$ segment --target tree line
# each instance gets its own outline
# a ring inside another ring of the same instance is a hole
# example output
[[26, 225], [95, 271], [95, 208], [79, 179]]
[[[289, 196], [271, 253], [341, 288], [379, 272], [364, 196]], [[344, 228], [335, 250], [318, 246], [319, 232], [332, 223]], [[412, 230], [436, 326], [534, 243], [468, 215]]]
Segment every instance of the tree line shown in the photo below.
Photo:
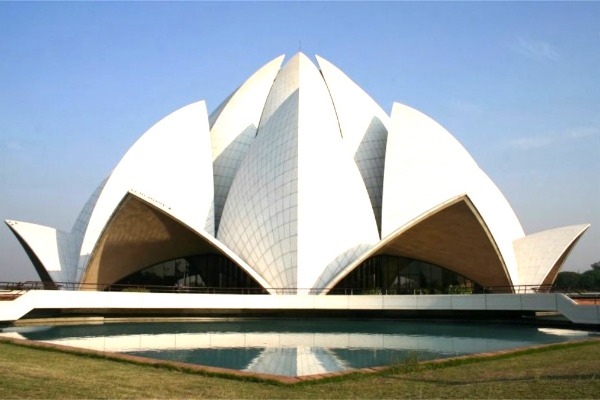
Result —
[[554, 284], [554, 288], [565, 288], [589, 291], [600, 291], [600, 261], [591, 264], [591, 269], [580, 273], [568, 271], [561, 272], [558, 274]]

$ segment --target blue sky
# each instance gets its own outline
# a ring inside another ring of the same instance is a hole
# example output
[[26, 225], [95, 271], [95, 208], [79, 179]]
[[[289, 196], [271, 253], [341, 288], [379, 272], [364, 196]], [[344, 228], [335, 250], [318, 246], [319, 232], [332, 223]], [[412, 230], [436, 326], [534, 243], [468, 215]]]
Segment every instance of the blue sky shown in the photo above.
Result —
[[[196, 100], [206, 100], [210, 111], [261, 65], [281, 54], [292, 55], [300, 49], [309, 56], [317, 54], [337, 65], [389, 112], [394, 100], [415, 107], [440, 122], [461, 142], [504, 193], [520, 219], [526, 233], [580, 223], [593, 224], [564, 265], [566, 270], [585, 270], [600, 257], [600, 2], [504, 2], [382, 3], [202, 2], [98, 2], [34, 3], [0, 2], [0, 219], [15, 219], [69, 230], [90, 194], [139, 136], [165, 115]], [[0, 227], [0, 281], [37, 279], [34, 269], [7, 226]]]

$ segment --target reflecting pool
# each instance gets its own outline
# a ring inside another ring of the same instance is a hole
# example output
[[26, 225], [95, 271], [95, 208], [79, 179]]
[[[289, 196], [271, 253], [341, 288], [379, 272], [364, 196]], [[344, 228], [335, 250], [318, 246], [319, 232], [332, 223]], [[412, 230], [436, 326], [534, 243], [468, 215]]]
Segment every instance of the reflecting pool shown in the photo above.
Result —
[[0, 335], [96, 350], [123, 353], [147, 357], [254, 372], [290, 376], [299, 376], [400, 363], [408, 357], [428, 360], [585, 338], [594, 332], [565, 329], [545, 328], [525, 325], [490, 323], [388, 320], [348, 320], [344, 319], [310, 320], [265, 319], [261, 320], [155, 323], [117, 323], [111, 324], [14, 327], [1, 329]]

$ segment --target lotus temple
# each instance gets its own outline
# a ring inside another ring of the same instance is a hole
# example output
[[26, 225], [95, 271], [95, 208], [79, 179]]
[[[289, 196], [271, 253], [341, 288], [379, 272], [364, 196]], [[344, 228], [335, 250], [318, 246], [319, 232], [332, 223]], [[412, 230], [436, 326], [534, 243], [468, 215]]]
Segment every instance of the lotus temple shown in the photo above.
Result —
[[278, 299], [272, 307], [287, 307], [284, 298], [322, 299], [336, 296], [483, 293], [535, 293], [552, 284], [565, 259], [589, 225], [575, 225], [526, 234], [508, 201], [465, 149], [448, 131], [422, 112], [395, 102], [389, 115], [347, 75], [328, 61], [316, 55], [316, 63], [300, 52], [284, 62], [284, 55], [272, 60], [255, 72], [209, 115], [204, 100], [182, 107], [159, 121], [136, 141], [87, 201], [70, 232], [26, 222], [6, 221], [32, 262], [46, 289], [56, 292], [109, 292], [116, 295], [130, 287], [145, 288], [150, 292], [166, 292], [165, 288], [182, 288], [187, 293], [231, 294]]

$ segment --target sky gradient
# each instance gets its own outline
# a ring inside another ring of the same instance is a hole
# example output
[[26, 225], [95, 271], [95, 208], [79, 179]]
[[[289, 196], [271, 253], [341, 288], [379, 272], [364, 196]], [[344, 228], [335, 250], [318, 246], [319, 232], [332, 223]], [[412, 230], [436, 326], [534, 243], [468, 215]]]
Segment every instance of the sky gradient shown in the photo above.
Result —
[[[32, 3], [0, 2], [0, 218], [36, 223], [69, 231], [89, 196], [130, 147], [152, 125], [171, 112], [197, 100], [206, 100], [210, 112], [260, 66], [283, 53], [289, 58], [300, 49], [310, 57], [317, 54], [334, 63], [389, 112], [394, 100], [415, 108], [437, 120], [456, 137], [504, 193], [528, 234], [552, 228], [583, 223], [593, 224], [565, 263], [565, 270], [584, 271], [600, 257], [600, 3], [592, 2], [504, 2], [382, 3], [202, 2], [104, 2]], [[39, 279], [20, 244], [6, 226], [0, 226], [0, 281]]]

